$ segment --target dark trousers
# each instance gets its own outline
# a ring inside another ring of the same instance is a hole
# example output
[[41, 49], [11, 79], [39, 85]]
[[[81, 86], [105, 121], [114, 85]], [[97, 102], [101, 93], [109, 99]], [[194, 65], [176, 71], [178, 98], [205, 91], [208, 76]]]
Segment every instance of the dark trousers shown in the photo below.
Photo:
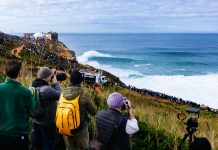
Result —
[[56, 131], [56, 127], [55, 123], [50, 124], [42, 125], [35, 123], [33, 123], [33, 132], [32, 149], [35, 150], [54, 150], [55, 148]]
[[0, 135], [0, 149], [5, 150], [29, 150], [29, 140], [28, 135], [21, 136], [15, 137], [8, 136], [2, 135]]

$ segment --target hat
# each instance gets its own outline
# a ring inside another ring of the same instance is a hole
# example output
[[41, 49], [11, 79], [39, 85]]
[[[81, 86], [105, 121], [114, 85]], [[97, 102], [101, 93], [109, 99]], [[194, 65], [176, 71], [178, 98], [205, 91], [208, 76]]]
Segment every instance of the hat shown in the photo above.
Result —
[[76, 70], [72, 72], [70, 77], [70, 81], [73, 85], [80, 84], [81, 83], [83, 79], [82, 74], [78, 71]]
[[41, 67], [39, 71], [38, 72], [38, 78], [43, 79], [44, 79], [51, 76], [52, 74], [53, 76], [52, 70], [50, 68], [46, 67]]
[[111, 107], [119, 108], [123, 106], [124, 102], [124, 99], [122, 95], [116, 92], [115, 93], [111, 93], [108, 98], [107, 101], [108, 106]]

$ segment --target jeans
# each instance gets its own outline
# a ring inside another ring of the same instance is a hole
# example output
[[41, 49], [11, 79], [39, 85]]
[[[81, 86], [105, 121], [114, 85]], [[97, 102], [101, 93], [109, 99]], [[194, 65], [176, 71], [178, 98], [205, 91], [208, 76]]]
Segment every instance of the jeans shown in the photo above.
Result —
[[0, 135], [0, 149], [5, 150], [29, 150], [29, 140], [28, 135], [21, 136], [15, 137], [10, 136]]
[[56, 127], [55, 123], [43, 125], [35, 123], [33, 123], [33, 133], [32, 146], [32, 150], [54, 150], [55, 148], [56, 131]]

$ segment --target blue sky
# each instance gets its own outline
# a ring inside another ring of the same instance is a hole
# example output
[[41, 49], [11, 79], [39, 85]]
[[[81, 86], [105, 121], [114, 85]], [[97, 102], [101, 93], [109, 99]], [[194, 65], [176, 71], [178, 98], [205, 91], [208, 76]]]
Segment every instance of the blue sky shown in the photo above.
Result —
[[218, 0], [0, 0], [0, 31], [9, 33], [14, 32], [44, 32], [52, 30], [58, 32], [100, 32], [116, 32], [120, 33], [127, 32], [127, 33], [158, 32], [218, 32]]

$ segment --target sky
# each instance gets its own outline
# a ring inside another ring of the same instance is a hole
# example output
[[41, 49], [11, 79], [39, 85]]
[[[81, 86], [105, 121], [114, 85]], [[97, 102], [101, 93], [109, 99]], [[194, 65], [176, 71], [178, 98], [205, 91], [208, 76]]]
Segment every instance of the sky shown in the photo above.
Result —
[[26, 32], [42, 32], [53, 31], [57, 32], [96, 33], [164, 33], [180, 33], [189, 32], [193, 33], [197, 32], [210, 33], [218, 33], [218, 0], [0, 0], [0, 31], [8, 33], [19, 32], [21, 33]]

